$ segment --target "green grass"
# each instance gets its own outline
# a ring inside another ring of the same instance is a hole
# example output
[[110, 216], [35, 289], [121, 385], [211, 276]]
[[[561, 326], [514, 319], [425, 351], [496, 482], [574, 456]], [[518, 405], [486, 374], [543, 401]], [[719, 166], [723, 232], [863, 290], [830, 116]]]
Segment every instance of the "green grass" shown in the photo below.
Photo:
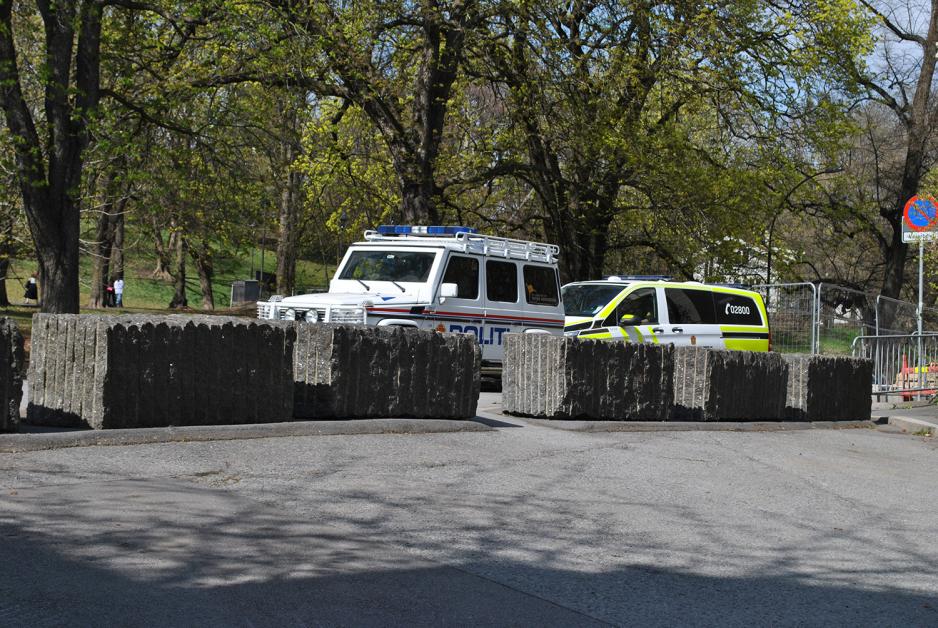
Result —
[[[82, 313], [91, 312], [121, 313], [128, 312], [143, 313], [166, 312], [174, 291], [172, 282], [151, 277], [156, 264], [153, 253], [128, 251], [125, 272], [124, 308], [97, 310], [88, 308], [92, 270], [92, 258], [84, 255], [80, 260], [80, 304]], [[33, 314], [39, 311], [35, 305], [23, 306], [24, 285], [29, 276], [36, 271], [36, 263], [31, 260], [12, 260], [5, 285], [12, 306], [0, 309], [0, 315], [13, 317], [27, 339], [30, 335]], [[216, 258], [213, 291], [216, 309], [228, 313], [238, 313], [230, 311], [230, 287], [232, 281], [251, 278], [252, 261], [250, 253], [242, 256]], [[297, 292], [306, 291], [313, 287], [327, 286], [336, 266], [302, 260], [297, 263]], [[201, 307], [202, 297], [197, 274], [193, 265], [187, 265], [187, 297], [190, 309], [197, 310]], [[264, 259], [264, 270], [269, 273], [275, 273], [276, 260], [273, 252], [266, 252]], [[254, 253], [254, 269], [260, 271], [260, 254]], [[253, 315], [253, 307], [244, 308]]]
[[[129, 252], [125, 269], [125, 281], [124, 302], [127, 308], [135, 310], [165, 310], [172, 299], [174, 291], [171, 281], [152, 278], [152, 272], [156, 265], [153, 255], [139, 255]], [[230, 289], [232, 281], [251, 278], [251, 255], [215, 259], [215, 275], [213, 279], [213, 292], [216, 310], [230, 308]], [[334, 264], [324, 267], [321, 263], [303, 260], [297, 262], [297, 291], [305, 291], [312, 287], [325, 287], [335, 270]], [[36, 263], [30, 260], [13, 260], [6, 282], [7, 293], [12, 304], [23, 304], [24, 282], [36, 268]], [[92, 260], [90, 256], [83, 256], [80, 261], [80, 304], [83, 308], [89, 303], [92, 269]], [[191, 309], [201, 308], [202, 298], [198, 277], [194, 267], [190, 264], [187, 268], [187, 299]], [[264, 271], [274, 273], [276, 269], [276, 261], [273, 252], [268, 252], [264, 257]], [[254, 268], [260, 271], [260, 256], [255, 253]]]
[[820, 334], [820, 352], [823, 354], [846, 355], [851, 355], [854, 340], [858, 336], [864, 333], [855, 327], [845, 325], [843, 326], [833, 325], [828, 327], [822, 327]]

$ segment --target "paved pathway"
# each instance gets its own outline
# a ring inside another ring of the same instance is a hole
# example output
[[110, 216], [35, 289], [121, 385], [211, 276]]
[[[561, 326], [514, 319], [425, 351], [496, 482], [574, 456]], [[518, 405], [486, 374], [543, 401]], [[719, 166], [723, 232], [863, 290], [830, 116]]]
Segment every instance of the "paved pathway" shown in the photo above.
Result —
[[938, 546], [932, 541], [938, 514], [938, 439], [858, 429], [779, 432], [594, 433], [565, 431], [505, 418], [490, 431], [431, 434], [363, 434], [77, 448], [0, 455], [0, 626], [106, 625], [247, 626], [364, 625], [937, 625], [938, 620]]

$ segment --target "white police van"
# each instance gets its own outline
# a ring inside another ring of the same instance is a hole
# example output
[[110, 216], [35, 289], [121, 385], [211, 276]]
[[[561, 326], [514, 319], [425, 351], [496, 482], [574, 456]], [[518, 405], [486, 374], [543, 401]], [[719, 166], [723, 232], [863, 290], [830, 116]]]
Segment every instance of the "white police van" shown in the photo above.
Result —
[[258, 318], [386, 326], [395, 325], [442, 331], [475, 334], [481, 346], [484, 370], [498, 369], [502, 361], [504, 336], [509, 333], [545, 333], [563, 335], [564, 317], [557, 263], [559, 246], [484, 235], [469, 227], [381, 225], [376, 231], [366, 231], [363, 240], [350, 246], [330, 283], [328, 293], [278, 297], [258, 303]]

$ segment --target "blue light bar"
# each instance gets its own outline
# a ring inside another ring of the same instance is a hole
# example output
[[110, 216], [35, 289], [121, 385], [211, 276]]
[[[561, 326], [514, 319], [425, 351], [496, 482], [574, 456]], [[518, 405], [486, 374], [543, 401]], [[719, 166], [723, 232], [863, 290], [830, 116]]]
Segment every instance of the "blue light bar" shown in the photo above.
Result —
[[383, 235], [433, 235], [437, 236], [444, 235], [456, 235], [460, 233], [478, 233], [475, 228], [463, 226], [429, 226], [391, 225], [381, 225], [377, 227], [377, 233]]

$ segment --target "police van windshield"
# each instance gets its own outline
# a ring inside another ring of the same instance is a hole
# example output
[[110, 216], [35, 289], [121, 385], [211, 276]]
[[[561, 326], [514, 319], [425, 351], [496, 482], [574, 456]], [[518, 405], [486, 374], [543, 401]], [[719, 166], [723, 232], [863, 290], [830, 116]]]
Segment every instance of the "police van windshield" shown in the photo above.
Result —
[[411, 282], [424, 282], [428, 279], [436, 254], [435, 252], [402, 251], [398, 250], [360, 250], [353, 251], [338, 278], [345, 280], [382, 281]]
[[566, 316], [594, 316], [627, 286], [579, 284], [581, 285], [567, 285], [562, 288], [562, 298]]

